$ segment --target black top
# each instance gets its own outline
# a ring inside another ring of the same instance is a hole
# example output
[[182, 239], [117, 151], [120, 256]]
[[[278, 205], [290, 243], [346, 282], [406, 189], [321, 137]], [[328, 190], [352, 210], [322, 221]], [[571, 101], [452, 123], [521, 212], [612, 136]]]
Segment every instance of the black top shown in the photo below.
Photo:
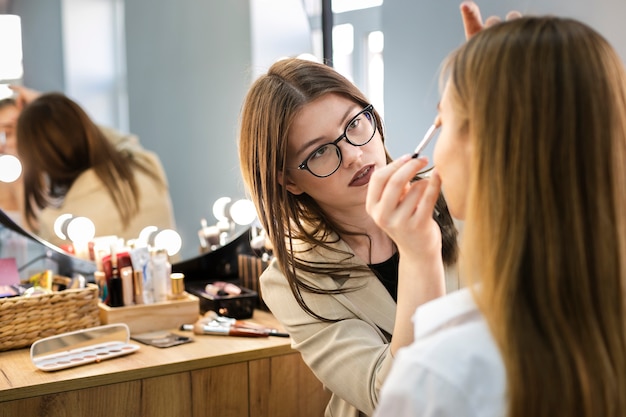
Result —
[[387, 260], [381, 263], [368, 265], [385, 287], [396, 303], [397, 301], [398, 273], [399, 254], [396, 252]]

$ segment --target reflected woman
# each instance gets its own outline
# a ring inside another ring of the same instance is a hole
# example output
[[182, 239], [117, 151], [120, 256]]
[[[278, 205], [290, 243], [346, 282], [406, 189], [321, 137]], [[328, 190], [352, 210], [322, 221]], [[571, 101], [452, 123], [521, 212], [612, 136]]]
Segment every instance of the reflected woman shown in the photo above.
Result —
[[96, 125], [77, 103], [60, 93], [46, 93], [38, 96], [26, 104], [19, 117], [17, 125], [17, 151], [23, 165], [24, 199], [24, 211], [26, 223], [42, 238], [57, 246], [64, 243], [54, 232], [54, 222], [62, 214], [68, 213], [77, 216], [84, 216], [94, 221], [97, 236], [115, 235], [126, 240], [136, 238], [145, 226], [152, 225], [162, 228], [174, 228], [174, 216], [165, 172], [157, 155], [142, 148], [135, 136], [121, 134], [114, 130]]

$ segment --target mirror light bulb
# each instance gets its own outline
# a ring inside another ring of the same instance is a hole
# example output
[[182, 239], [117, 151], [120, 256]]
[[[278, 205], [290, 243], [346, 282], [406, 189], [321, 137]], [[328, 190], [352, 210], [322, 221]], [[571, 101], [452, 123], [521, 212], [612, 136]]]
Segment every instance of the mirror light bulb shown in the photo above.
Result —
[[175, 231], [171, 229], [164, 229], [156, 234], [154, 238], [154, 247], [161, 249], [161, 248], [166, 250], [169, 256], [173, 256], [179, 252], [182, 246], [182, 240], [179, 234]]
[[252, 201], [245, 199], [241, 199], [234, 202], [230, 208], [230, 216], [235, 223], [239, 225], [245, 226], [249, 225], [253, 223], [257, 216], [255, 207]]
[[141, 247], [148, 246], [151, 235], [159, 229], [155, 226], [151, 225], [147, 226], [141, 230], [135, 244], [136, 244], [137, 247]]
[[95, 236], [95, 226], [93, 222], [89, 218], [80, 216], [72, 219], [67, 226], [67, 235], [70, 240], [75, 243], [86, 243], [92, 240]]
[[216, 200], [212, 208], [213, 214], [217, 220], [228, 220], [227, 205], [229, 205], [232, 199], [228, 197], [221, 197]]
[[66, 227], [66, 221], [70, 220], [73, 217], [72, 214], [66, 213], [65, 214], [61, 214], [55, 221], [53, 227], [55, 234], [59, 239], [64, 240], [68, 239], [64, 231]]
[[22, 167], [21, 163], [18, 158], [13, 155], [5, 154], [0, 156], [0, 181], [7, 183], [11, 183], [17, 180], [20, 176], [22, 172]]

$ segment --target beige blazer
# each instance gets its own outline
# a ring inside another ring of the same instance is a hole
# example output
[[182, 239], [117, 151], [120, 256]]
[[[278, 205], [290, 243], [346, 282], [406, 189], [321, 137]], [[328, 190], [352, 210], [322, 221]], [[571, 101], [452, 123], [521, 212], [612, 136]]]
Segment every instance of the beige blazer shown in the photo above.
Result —
[[[261, 276], [260, 281], [263, 299], [277, 319], [282, 323], [292, 337], [292, 347], [300, 352], [305, 362], [317, 377], [332, 394], [324, 416], [342, 417], [371, 416], [378, 402], [379, 391], [390, 370], [393, 359], [388, 348], [395, 321], [396, 303], [376, 276], [370, 272], [363, 277], [335, 279], [328, 276], [316, 276], [301, 271], [298, 276], [305, 282], [321, 289], [359, 288], [353, 291], [337, 294], [313, 294], [303, 291], [302, 295], [306, 303], [313, 311], [326, 318], [342, 319], [338, 322], [328, 323], [313, 318], [300, 307], [291, 292], [288, 282], [274, 260]], [[297, 256], [303, 260], [333, 264], [348, 262], [364, 265], [356, 256], [347, 261], [344, 255], [320, 248], [312, 249], [296, 244]], [[458, 279], [454, 271], [449, 271], [449, 285], [454, 289], [458, 288]], [[340, 241], [332, 246], [353, 253], [345, 242]]]
[[39, 225], [38, 235], [43, 239], [55, 245], [59, 246], [67, 242], [57, 237], [54, 231], [54, 222], [62, 214], [67, 213], [77, 216], [85, 216], [91, 219], [96, 226], [96, 236], [115, 235], [126, 240], [137, 238], [144, 227], [152, 225], [162, 229], [175, 229], [174, 213], [167, 183], [167, 177], [159, 158], [156, 154], [142, 148], [137, 138], [132, 135], [124, 135], [109, 128], [100, 127], [104, 134], [115, 146], [119, 150], [132, 153], [134, 158], [139, 159], [155, 174], [161, 179], [165, 187], [155, 181], [145, 173], [138, 169], [134, 171], [140, 194], [139, 207], [139, 213], [133, 217], [127, 227], [123, 227], [122, 222], [114, 201], [110, 196], [105, 186], [99, 179], [93, 169], [89, 169], [79, 176], [68, 191], [63, 202], [60, 207], [47, 207], [40, 212], [38, 217]]

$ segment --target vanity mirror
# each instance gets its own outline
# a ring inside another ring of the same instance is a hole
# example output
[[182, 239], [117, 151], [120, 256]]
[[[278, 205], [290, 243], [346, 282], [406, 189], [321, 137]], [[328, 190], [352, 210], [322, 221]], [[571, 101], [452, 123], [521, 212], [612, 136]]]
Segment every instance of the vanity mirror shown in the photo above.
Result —
[[[58, 275], [71, 276], [76, 273], [84, 275], [90, 282], [94, 282], [95, 262], [79, 258], [29, 232], [16, 223], [5, 211], [0, 210], [0, 258], [7, 257], [18, 257], [17, 268], [22, 271], [38, 262], [46, 264], [40, 269], [54, 269]], [[213, 251], [183, 260], [172, 265], [172, 272], [185, 273], [185, 282], [219, 280], [232, 280], [238, 278], [238, 255], [243, 254], [250, 255], [254, 253], [249, 243], [252, 237], [251, 228], [243, 228], [234, 232], [226, 243]]]
[[29, 232], [16, 223], [4, 211], [0, 210], [0, 258], [15, 257], [17, 261], [18, 271], [25, 271], [29, 267], [41, 266], [38, 270], [53, 269], [57, 274], [70, 277], [75, 273], [84, 275], [88, 280], [93, 281], [93, 275], [96, 270], [96, 263], [82, 259], [72, 255]]

